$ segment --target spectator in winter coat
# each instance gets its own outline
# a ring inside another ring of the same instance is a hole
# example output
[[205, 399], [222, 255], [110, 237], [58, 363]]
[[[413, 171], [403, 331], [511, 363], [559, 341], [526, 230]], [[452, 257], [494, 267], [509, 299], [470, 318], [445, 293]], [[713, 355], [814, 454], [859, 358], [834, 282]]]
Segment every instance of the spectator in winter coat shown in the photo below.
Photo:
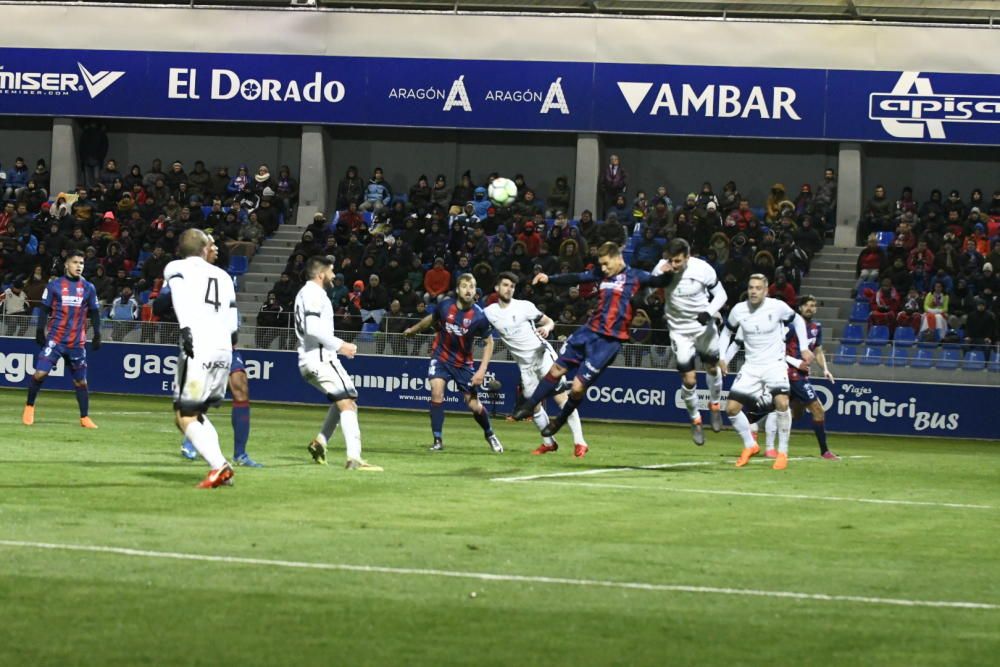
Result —
[[341, 179], [338, 185], [336, 206], [338, 210], [342, 210], [347, 209], [350, 203], [354, 201], [359, 207], [364, 200], [365, 194], [365, 184], [363, 180], [359, 175], [358, 168], [352, 165], [347, 168], [344, 178]]
[[880, 289], [873, 292], [870, 301], [869, 325], [885, 325], [892, 331], [896, 326], [898, 314], [902, 305], [900, 294], [893, 286], [890, 278], [882, 278]]
[[480, 186], [474, 189], [472, 202], [475, 215], [482, 220], [487, 217], [488, 209], [493, 206], [487, 196], [487, 188]]
[[194, 169], [188, 175], [187, 184], [188, 182], [188, 191], [193, 195], [198, 195], [203, 197], [210, 191], [211, 175], [206, 169], [203, 161], [199, 160], [194, 163]]
[[566, 176], [559, 176], [551, 188], [545, 203], [546, 205], [546, 218], [555, 218], [558, 211], [570, 212], [570, 200], [571, 192]]
[[373, 171], [373, 175], [366, 187], [364, 195], [364, 199], [359, 208], [364, 211], [372, 211], [376, 213], [381, 212], [383, 208], [388, 207], [392, 199], [392, 192], [390, 186], [385, 182], [382, 167], [376, 167]]
[[444, 267], [444, 259], [441, 257], [436, 257], [432, 268], [425, 273], [423, 284], [427, 300], [436, 301], [448, 293], [451, 287], [451, 273]]

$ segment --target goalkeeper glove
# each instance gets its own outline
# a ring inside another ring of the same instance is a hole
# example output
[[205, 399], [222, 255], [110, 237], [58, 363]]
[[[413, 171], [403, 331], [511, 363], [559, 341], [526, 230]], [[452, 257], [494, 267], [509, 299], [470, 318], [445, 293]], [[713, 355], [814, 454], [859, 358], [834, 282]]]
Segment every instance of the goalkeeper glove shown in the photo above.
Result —
[[705, 325], [712, 321], [713, 317], [710, 313], [706, 312], [702, 312], [697, 315], [697, 320], [700, 324]]
[[101, 336], [99, 333], [94, 335], [91, 345], [92, 345], [92, 351], [96, 351], [100, 349], [102, 342]]
[[193, 337], [190, 328], [186, 327], [180, 329], [179, 333], [180, 343], [182, 349], [188, 358], [193, 358], [194, 354], [193, 347]]

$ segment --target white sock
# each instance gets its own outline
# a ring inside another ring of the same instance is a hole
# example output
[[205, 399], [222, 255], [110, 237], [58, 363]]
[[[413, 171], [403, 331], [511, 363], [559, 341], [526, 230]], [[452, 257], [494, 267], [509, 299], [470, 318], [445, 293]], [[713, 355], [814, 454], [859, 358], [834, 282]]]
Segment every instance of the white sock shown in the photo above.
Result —
[[722, 375], [718, 371], [714, 373], [706, 373], [711, 403], [720, 403], [723, 384]]
[[745, 414], [741, 411], [734, 416], [730, 416], [730, 421], [742, 440], [744, 448], [752, 448], [755, 444], [750, 431], [750, 424]]
[[330, 406], [326, 415], [320, 432], [316, 435], [316, 440], [326, 447], [329, 440], [333, 435], [340, 421], [341, 417], [340, 410], [334, 402]]
[[792, 420], [790, 410], [786, 410], [776, 412], [776, 418], [778, 434], [778, 449], [779, 453], [788, 454], [789, 439]]
[[758, 433], [759, 427], [758, 423], [756, 422], [750, 424], [750, 432], [754, 434]]
[[765, 419], [766, 447], [767, 450], [773, 450], [778, 429], [776, 412], [770, 412]]
[[201, 422], [195, 419], [185, 429], [185, 436], [193, 445], [198, 452], [207, 462], [212, 470], [217, 470], [227, 463], [225, 458], [221, 451], [218, 435], [206, 415]]
[[575, 410], [567, 419], [567, 424], [569, 427], [573, 436], [574, 444], [580, 444], [585, 445], [587, 444], [583, 434], [582, 425], [578, 410]]
[[697, 403], [697, 394], [696, 387], [688, 387], [682, 384], [681, 391], [681, 395], [690, 418], [692, 420], [696, 419], [699, 415]]
[[361, 433], [356, 410], [346, 410], [341, 412], [341, 416], [340, 420], [346, 444], [347, 458], [361, 460]]
[[[548, 415], [543, 406], [538, 406], [538, 407], [533, 414], [533, 420], [539, 431], [545, 428], [550, 422]], [[553, 438], [543, 436], [543, 443], [550, 445], [553, 443]]]

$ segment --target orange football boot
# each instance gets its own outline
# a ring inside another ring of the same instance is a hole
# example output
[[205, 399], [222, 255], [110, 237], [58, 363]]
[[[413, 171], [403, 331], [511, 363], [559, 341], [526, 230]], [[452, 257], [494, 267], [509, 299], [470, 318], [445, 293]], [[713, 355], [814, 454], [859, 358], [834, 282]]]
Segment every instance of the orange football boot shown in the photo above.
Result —
[[80, 418], [80, 423], [81, 427], [89, 429], [96, 429], [100, 428], [93, 422], [89, 416], [85, 416]]
[[772, 466], [772, 469], [777, 470], [783, 470], [787, 468], [788, 464], [788, 455], [785, 453], [781, 453], [779, 452]]
[[25, 405], [22, 415], [22, 423], [27, 426], [33, 425], [34, 421], [34, 413], [35, 407], [32, 405]]
[[746, 465], [752, 457], [760, 452], [760, 448], [756, 444], [752, 447], [743, 449], [738, 460], [735, 465], [738, 467], [742, 467]]
[[225, 484], [230, 485], [234, 474], [233, 470], [228, 462], [218, 469], [210, 471], [204, 480], [197, 485], [197, 488], [207, 489], [208, 488], [216, 488]]

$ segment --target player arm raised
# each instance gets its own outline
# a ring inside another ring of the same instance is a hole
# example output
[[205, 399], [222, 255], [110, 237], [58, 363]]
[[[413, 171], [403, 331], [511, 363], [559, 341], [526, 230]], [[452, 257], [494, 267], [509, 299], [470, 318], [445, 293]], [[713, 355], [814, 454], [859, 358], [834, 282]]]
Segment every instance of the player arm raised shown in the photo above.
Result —
[[531, 284], [547, 284], [569, 286], [576, 285], [582, 283], [595, 282], [599, 281], [603, 278], [603, 274], [598, 268], [592, 270], [578, 273], [555, 274], [550, 276], [544, 273], [540, 273], [534, 276]]

